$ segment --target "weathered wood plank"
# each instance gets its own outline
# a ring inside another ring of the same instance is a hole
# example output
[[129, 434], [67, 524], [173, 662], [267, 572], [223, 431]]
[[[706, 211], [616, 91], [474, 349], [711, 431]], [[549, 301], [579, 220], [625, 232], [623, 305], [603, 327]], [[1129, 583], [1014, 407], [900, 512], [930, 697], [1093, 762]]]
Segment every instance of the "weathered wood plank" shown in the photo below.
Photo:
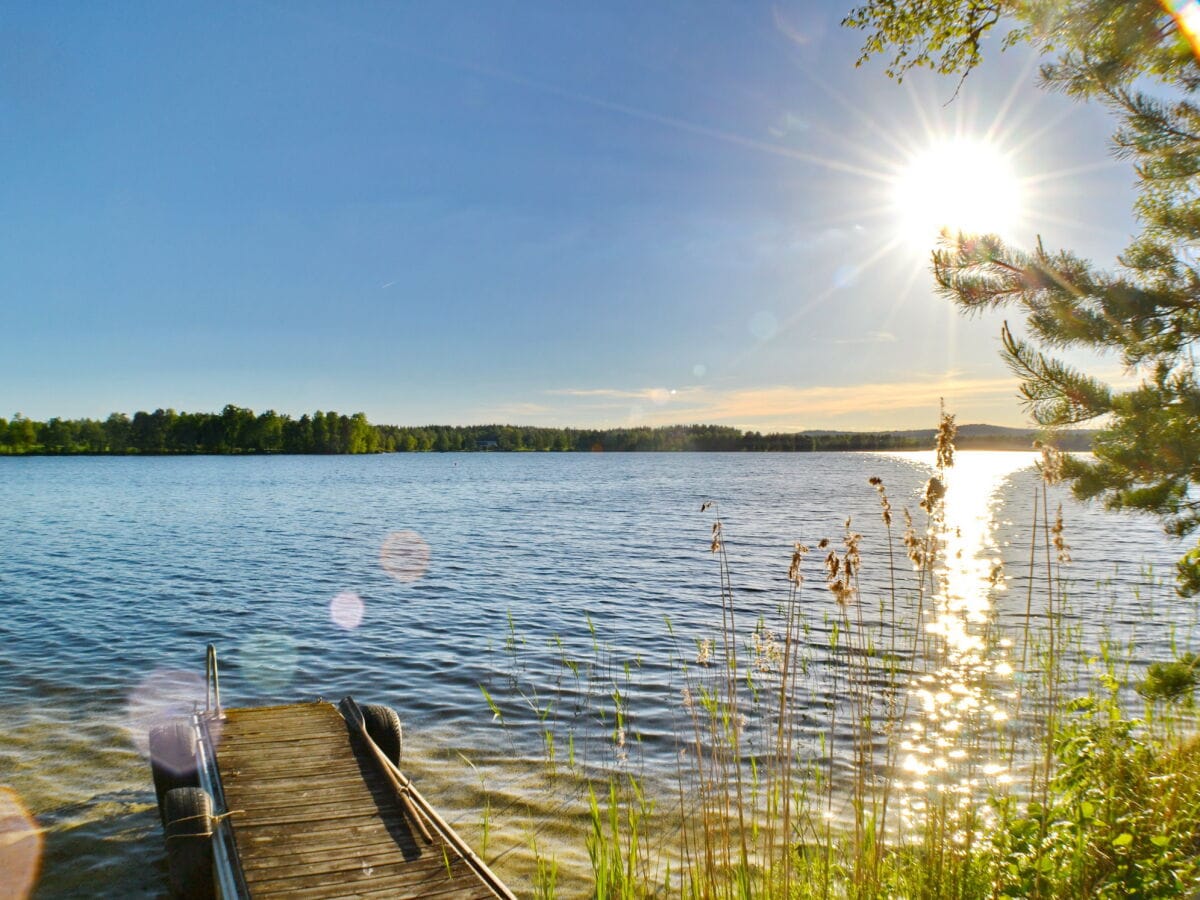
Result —
[[228, 743], [241, 755], [257, 755], [265, 750], [269, 752], [274, 748], [293, 746], [297, 748], [314, 747], [326, 744], [332, 736], [326, 733], [291, 732], [293, 733], [244, 737], [240, 735], [227, 733], [214, 740], [218, 750]]
[[352, 896], [356, 898], [392, 898], [396, 900], [451, 900], [495, 900], [495, 893], [477, 880], [474, 884], [457, 884], [441, 890], [432, 890], [418, 886], [411, 888], [391, 886], [378, 888], [374, 887], [358, 886], [349, 895], [344, 887], [333, 886], [297, 892], [291, 895], [308, 900], [322, 900]]
[[482, 898], [495, 896], [470, 865], [439, 839], [431, 846], [418, 839], [391, 786], [374, 759], [365, 759], [339, 713], [327, 703], [228, 711], [216, 737], [218, 766], [245, 879], [254, 896], [340, 896]]
[[[238, 840], [261, 845], [271, 844], [277, 847], [289, 847], [302, 846], [325, 847], [340, 846], [342, 842], [353, 840], [363, 843], [376, 840], [396, 846], [397, 840], [392, 831], [404, 833], [409, 826], [398, 817], [361, 816], [359, 820], [345, 819], [331, 822], [313, 823], [295, 823], [275, 825], [239, 825], [242, 837]], [[299, 835], [306, 836], [302, 844], [298, 844], [295, 839]]]
[[358, 840], [348, 841], [344, 839], [340, 842], [331, 841], [319, 847], [305, 847], [297, 849], [292, 842], [280, 842], [269, 856], [262, 856], [256, 864], [255, 870], [260, 878], [272, 870], [286, 870], [292, 866], [324, 861], [365, 860], [373, 864], [395, 861], [397, 848], [394, 842], [389, 840]]
[[353, 775], [361, 778], [361, 767], [355, 762], [316, 762], [311, 765], [291, 765], [285, 769], [281, 768], [276, 761], [269, 762], [263, 761], [261, 765], [252, 765], [244, 764], [226, 766], [222, 762], [222, 778], [253, 778], [257, 781], [267, 781], [275, 779], [294, 779], [298, 777], [327, 777]]
[[450, 890], [461, 891], [464, 887], [472, 888], [479, 883], [473, 871], [464, 865], [452, 866], [450, 872], [441, 861], [434, 861], [436, 865], [417, 868], [414, 864], [401, 862], [374, 866], [368, 865], [349, 866], [343, 869], [331, 871], [297, 870], [286, 877], [267, 881], [250, 882], [251, 891], [259, 895], [281, 892], [293, 894], [327, 885], [340, 885], [349, 892], [361, 889], [376, 890], [387, 887], [399, 893], [409, 892], [419, 896], [429, 896]]
[[291, 798], [303, 802], [319, 802], [363, 796], [370, 797], [370, 792], [362, 784], [360, 779], [355, 780], [348, 777], [335, 781], [310, 779], [275, 779], [268, 783], [260, 782], [255, 787], [254, 802], [249, 804], [248, 808], [256, 808], [260, 806], [278, 805], [279, 800]]
[[287, 794], [296, 791], [329, 791], [341, 789], [350, 790], [357, 788], [361, 783], [361, 772], [348, 770], [335, 776], [318, 775], [308, 776], [286, 775], [281, 774], [274, 777], [261, 777], [255, 779], [255, 793], [261, 796], [269, 796], [276, 793]]
[[246, 878], [252, 887], [267, 887], [272, 884], [286, 882], [294, 889], [313, 886], [336, 876], [348, 881], [357, 881], [396, 876], [395, 881], [413, 885], [443, 882], [454, 878], [464, 870], [464, 866], [452, 863], [449, 870], [442, 859], [398, 860], [393, 856], [389, 859], [376, 858], [373, 862], [365, 859], [345, 858], [337, 860], [298, 863], [289, 870], [261, 870]]
[[319, 742], [306, 746], [293, 746], [286, 743], [273, 744], [258, 752], [248, 751], [244, 748], [229, 754], [229, 766], [236, 769], [241, 763], [254, 768], [279, 768], [285, 765], [301, 765], [311, 767], [313, 763], [345, 761], [345, 756], [327, 742]]
[[276, 788], [261, 793], [257, 791], [245, 798], [240, 807], [244, 814], [268, 815], [277, 810], [311, 810], [315, 816], [326, 806], [335, 806], [339, 808], [375, 808], [394, 805], [390, 803], [379, 804], [365, 785], [351, 785], [345, 788], [308, 788], [303, 781], [294, 781], [292, 791], [281, 791]]

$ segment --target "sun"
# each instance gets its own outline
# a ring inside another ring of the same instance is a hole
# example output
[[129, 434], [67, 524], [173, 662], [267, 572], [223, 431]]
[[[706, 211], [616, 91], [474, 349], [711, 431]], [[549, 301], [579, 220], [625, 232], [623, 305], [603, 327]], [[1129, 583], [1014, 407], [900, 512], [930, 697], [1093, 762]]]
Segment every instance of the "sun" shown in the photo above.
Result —
[[904, 238], [924, 249], [933, 245], [942, 231], [1011, 235], [1020, 220], [1022, 200], [1021, 184], [1009, 155], [988, 141], [965, 138], [941, 140], [912, 156], [894, 179], [893, 201]]

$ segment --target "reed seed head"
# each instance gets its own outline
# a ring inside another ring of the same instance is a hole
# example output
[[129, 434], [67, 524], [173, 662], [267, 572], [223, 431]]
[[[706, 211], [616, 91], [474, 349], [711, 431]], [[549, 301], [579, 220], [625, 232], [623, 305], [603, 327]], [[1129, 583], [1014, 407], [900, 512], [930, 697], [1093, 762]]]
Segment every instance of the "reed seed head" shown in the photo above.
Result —
[[1061, 502], [1057, 508], [1056, 518], [1051, 530], [1052, 542], [1057, 554], [1057, 558], [1060, 563], [1067, 563], [1071, 562], [1070, 549], [1063, 536], [1064, 526], [1062, 507]]
[[1064, 454], [1056, 448], [1038, 441], [1034, 441], [1034, 448], [1040, 451], [1041, 458], [1037, 464], [1038, 469], [1045, 484], [1052, 485], [1060, 483], [1064, 476]]
[[941, 469], [953, 467], [953, 458], [955, 450], [954, 441], [957, 431], [954, 415], [947, 413], [943, 403], [940, 412], [936, 443], [936, 452], [937, 466]]
[[903, 536], [903, 541], [908, 557], [915, 568], [920, 569], [924, 567], [927, 559], [925, 543], [918, 537], [910, 511], [905, 507], [903, 513], [905, 524], [905, 530]]
[[881, 518], [886, 527], [890, 528], [892, 523], [891, 509], [891, 505], [882, 479], [877, 476], [873, 476], [869, 478], [869, 482], [876, 490], [880, 498], [881, 512]]
[[788, 572], [788, 578], [789, 582], [798, 587], [802, 584], [803, 578], [801, 571], [802, 558], [809, 552], [809, 548], [805, 545], [798, 542], [795, 545]]
[[754, 666], [757, 671], [765, 674], [780, 668], [782, 664], [782, 651], [777, 636], [772, 632], [760, 626], [752, 635], [754, 654]]
[[920, 507], [930, 514], [933, 514], [941, 500], [944, 498], [946, 491], [945, 485], [939, 477], [933, 476], [928, 481], [925, 486], [923, 496], [920, 502]]

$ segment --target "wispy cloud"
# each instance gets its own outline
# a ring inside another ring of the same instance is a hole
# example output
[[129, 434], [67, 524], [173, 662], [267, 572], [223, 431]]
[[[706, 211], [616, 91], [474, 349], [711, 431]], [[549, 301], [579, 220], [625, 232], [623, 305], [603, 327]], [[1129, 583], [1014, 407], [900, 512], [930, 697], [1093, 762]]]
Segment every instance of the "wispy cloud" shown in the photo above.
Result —
[[518, 424], [535, 423], [557, 414], [557, 410], [553, 407], [544, 404], [529, 402], [513, 402], [490, 406], [476, 410], [472, 417], [473, 421]]
[[582, 389], [570, 388], [546, 390], [545, 394], [599, 401], [612, 401], [612, 404], [621, 405], [627, 402], [641, 402], [662, 405], [685, 398], [700, 389], [693, 388], [678, 389], [662, 387], [651, 387], [638, 389], [622, 389], [602, 388]]
[[862, 225], [854, 224], [846, 226], [828, 226], [816, 230], [791, 234], [779, 241], [789, 249], [801, 251], [823, 250], [835, 245], [844, 244], [865, 234], [866, 230]]
[[930, 380], [833, 386], [792, 387], [782, 386], [733, 390], [713, 396], [708, 407], [711, 414], [721, 420], [746, 419], [750, 420], [785, 419], [802, 422], [807, 419], [832, 416], [851, 419], [864, 413], [920, 411], [936, 409], [942, 397], [950, 403], [1014, 395], [1016, 382], [1010, 378], [985, 378], [981, 379]]
[[787, 20], [779, 6], [772, 6], [772, 17], [777, 30], [798, 46], [806, 46], [812, 42], [812, 36]]
[[807, 120], [790, 111], [785, 111], [767, 129], [768, 133], [773, 137], [780, 140], [784, 140], [798, 134], [806, 132], [809, 128], [809, 124]]
[[624, 389], [596, 388], [583, 389], [575, 388], [548, 389], [544, 393], [551, 395], [565, 396], [586, 398], [591, 397], [615, 399], [636, 399], [645, 396], [649, 389], [633, 390]]
[[[746, 428], [793, 431], [831, 427], [850, 429], [923, 427], [933, 422], [941, 399], [968, 420], [1010, 424], [1019, 424], [1015, 379], [1008, 377], [971, 377], [954, 373], [895, 382], [867, 382], [858, 384], [798, 386], [778, 385], [724, 389], [696, 386], [677, 389], [655, 388], [569, 388], [549, 390], [544, 393], [568, 401], [555, 406], [561, 420], [594, 424], [624, 424], [630, 422], [652, 425], [694, 422], [725, 424]], [[879, 341], [895, 339], [880, 331], [873, 339]]]
[[850, 338], [835, 339], [832, 343], [841, 345], [893, 343], [897, 340], [896, 336], [892, 333], [887, 331], [878, 330], [868, 332], [864, 335]]

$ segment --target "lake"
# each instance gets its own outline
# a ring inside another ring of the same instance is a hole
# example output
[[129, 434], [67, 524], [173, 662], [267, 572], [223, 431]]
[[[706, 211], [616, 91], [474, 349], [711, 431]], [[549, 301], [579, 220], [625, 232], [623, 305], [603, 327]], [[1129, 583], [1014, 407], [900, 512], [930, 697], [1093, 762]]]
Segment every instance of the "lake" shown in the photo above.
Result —
[[[787, 594], [787, 572], [794, 542], [841, 538], [847, 517], [863, 534], [863, 594], [881, 589], [888, 577], [878, 499], [867, 478], [882, 477], [895, 508], [913, 509], [930, 471], [931, 454], [478, 454], [330, 457], [0, 458], [0, 779], [47, 831], [38, 896], [160, 896], [165, 890], [165, 862], [144, 746], [147, 723], [166, 709], [202, 697], [204, 646], [212, 641], [221, 653], [222, 697], [228, 706], [344, 695], [395, 706], [406, 728], [405, 764], [428, 796], [475, 841], [484, 808], [493, 822], [487, 858], [519, 885], [529, 864], [527, 846], [540, 840], [562, 859], [562, 892], [587, 895], [584, 846], [555, 834], [555, 791], [538, 782], [543, 736], [527, 711], [561, 690], [563, 657], [603, 657], [616, 672], [629, 662], [630, 705], [639, 737], [637, 764], [651, 774], [670, 766], [678, 691], [672, 665], [721, 626], [718, 567], [709, 549], [714, 513], [720, 513], [740, 623], [773, 616]], [[1195, 630], [1194, 604], [1176, 599], [1169, 584], [1180, 548], [1151, 521], [1074, 503], [1059, 489], [1071, 551], [1072, 611], [1090, 642], [1106, 627], [1125, 641], [1135, 637], [1134, 662], [1161, 659]], [[949, 479], [957, 561], [947, 579], [968, 628], [981, 617], [1012, 621], [1024, 615], [1034, 475], [1032, 454], [967, 452]], [[603, 767], [614, 761], [580, 731], [580, 765]], [[986, 585], [992, 558], [1003, 559], [1009, 589], [997, 593]], [[803, 600], [816, 610], [831, 602], [814, 574]], [[505, 722], [496, 721], [479, 686], [497, 701]], [[571, 711], [562, 705], [552, 715], [566, 729]]]

